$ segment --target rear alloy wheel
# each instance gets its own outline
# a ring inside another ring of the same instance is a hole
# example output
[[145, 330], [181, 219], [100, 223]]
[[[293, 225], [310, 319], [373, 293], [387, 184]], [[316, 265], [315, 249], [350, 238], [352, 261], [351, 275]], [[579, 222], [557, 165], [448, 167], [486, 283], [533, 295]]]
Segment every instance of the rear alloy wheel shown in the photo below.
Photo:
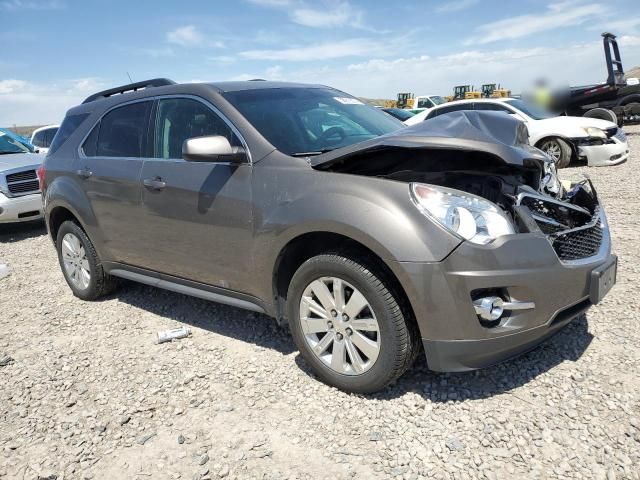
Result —
[[117, 285], [114, 278], [105, 273], [97, 253], [92, 243], [82, 228], [73, 221], [66, 221], [58, 228], [56, 245], [58, 253], [59, 262], [66, 280], [74, 295], [84, 300], [94, 300], [113, 291]]
[[65, 271], [66, 276], [75, 287], [79, 289], [84, 290], [88, 288], [91, 278], [90, 269], [87, 257], [86, 252], [79, 238], [73, 233], [66, 233], [62, 239], [61, 249], [63, 266]]
[[319, 255], [308, 260], [301, 265], [292, 278], [287, 296], [287, 314], [292, 335], [305, 361], [323, 382], [348, 392], [370, 393], [380, 390], [398, 378], [412, 364], [420, 349], [420, 337], [415, 324], [406, 309], [401, 307], [401, 299], [389, 278], [370, 258], [337, 253]]
[[565, 168], [571, 163], [572, 151], [570, 145], [560, 138], [552, 138], [541, 141], [539, 148], [548, 155], [555, 161], [558, 168]]

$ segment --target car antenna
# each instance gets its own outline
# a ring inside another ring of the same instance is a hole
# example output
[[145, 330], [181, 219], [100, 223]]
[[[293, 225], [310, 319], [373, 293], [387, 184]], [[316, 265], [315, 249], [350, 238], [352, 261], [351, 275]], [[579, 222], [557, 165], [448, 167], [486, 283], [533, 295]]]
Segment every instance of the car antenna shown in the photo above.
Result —
[[128, 71], [126, 73], [130, 81], [130, 83], [134, 83]]

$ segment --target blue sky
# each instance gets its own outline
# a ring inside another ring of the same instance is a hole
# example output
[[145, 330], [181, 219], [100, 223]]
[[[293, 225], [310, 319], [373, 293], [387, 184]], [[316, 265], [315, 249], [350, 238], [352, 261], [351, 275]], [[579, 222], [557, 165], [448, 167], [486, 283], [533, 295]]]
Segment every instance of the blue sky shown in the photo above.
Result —
[[205, 81], [259, 78], [320, 83], [336, 86], [360, 97], [395, 98], [397, 92], [449, 94], [455, 84], [500, 83], [517, 92], [542, 75], [559, 84], [585, 84], [603, 81], [606, 77], [599, 34], [608, 29], [619, 36], [625, 68], [640, 65], [640, 2], [636, 0], [522, 0], [515, 2], [488, 0], [436, 0], [412, 1], [316, 0], [152, 1], [0, 0], [0, 41], [4, 49], [0, 59], [0, 126], [59, 122], [66, 110], [96, 90], [128, 82], [127, 71], [135, 81], [161, 76], [180, 81]]

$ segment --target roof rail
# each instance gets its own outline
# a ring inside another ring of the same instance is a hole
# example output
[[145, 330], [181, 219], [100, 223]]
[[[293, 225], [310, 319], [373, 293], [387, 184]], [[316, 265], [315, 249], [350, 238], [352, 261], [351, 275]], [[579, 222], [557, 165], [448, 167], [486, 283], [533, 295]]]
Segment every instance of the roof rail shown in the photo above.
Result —
[[135, 91], [146, 88], [173, 85], [177, 83], [173, 81], [165, 78], [157, 78], [133, 83], [116, 87], [98, 92], [86, 98], [82, 103], [85, 104], [102, 98], [106, 98], [118, 94], [123, 94], [127, 92]]

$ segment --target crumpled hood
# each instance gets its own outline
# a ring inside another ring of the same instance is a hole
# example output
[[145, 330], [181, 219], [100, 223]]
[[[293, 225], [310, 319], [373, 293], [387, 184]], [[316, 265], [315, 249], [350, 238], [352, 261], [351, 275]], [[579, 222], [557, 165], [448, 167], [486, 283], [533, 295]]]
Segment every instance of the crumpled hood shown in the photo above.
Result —
[[525, 124], [511, 116], [500, 112], [482, 111], [458, 111], [438, 116], [410, 127], [404, 128], [392, 133], [313, 157], [309, 160], [311, 165], [321, 169], [365, 152], [394, 147], [400, 148], [417, 149], [421, 148], [475, 151], [480, 151], [495, 155], [507, 163], [522, 166], [525, 159], [534, 159], [546, 163], [551, 161], [544, 153], [528, 144], [528, 132]]
[[0, 172], [31, 166], [38, 167], [43, 161], [45, 157], [44, 155], [33, 154], [29, 153], [17, 153], [15, 154], [4, 154], [0, 155]]

